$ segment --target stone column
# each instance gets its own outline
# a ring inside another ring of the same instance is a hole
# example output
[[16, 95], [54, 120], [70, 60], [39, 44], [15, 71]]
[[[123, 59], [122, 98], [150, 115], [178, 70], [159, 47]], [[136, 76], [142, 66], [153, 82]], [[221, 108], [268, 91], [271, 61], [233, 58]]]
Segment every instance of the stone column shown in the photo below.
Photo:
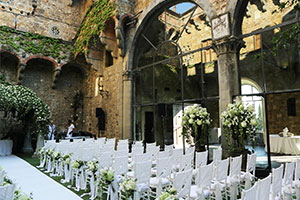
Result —
[[128, 139], [132, 140], [132, 125], [131, 127], [132, 119], [132, 108], [131, 110], [132, 102], [132, 78], [131, 74], [127, 71], [123, 73], [123, 98], [122, 102], [123, 106], [123, 111], [122, 122], [123, 120], [122, 135], [123, 139]]
[[[240, 81], [238, 65], [239, 61], [239, 54], [240, 50], [244, 45], [244, 41], [238, 39], [233, 37], [229, 38], [222, 40], [218, 41], [214, 41], [213, 45], [213, 49], [214, 49], [218, 57], [218, 68], [219, 90], [219, 107], [220, 125], [223, 134], [221, 121], [221, 113], [226, 109], [228, 104], [233, 102], [233, 96], [240, 95]], [[223, 152], [227, 153], [226, 148], [228, 148], [226, 141], [226, 139], [222, 133], [222, 147], [225, 151]], [[226, 154], [223, 156], [227, 157]]]

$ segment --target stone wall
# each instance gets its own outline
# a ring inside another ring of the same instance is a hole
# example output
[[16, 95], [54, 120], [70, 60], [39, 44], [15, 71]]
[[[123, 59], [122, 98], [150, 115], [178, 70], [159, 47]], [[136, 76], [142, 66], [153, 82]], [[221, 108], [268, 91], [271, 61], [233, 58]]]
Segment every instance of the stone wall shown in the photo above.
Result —
[[0, 1], [0, 26], [4, 25], [13, 28], [15, 28], [22, 31], [36, 33], [47, 36], [51, 37], [60, 38], [64, 40], [69, 41], [74, 37], [79, 26], [84, 16], [87, 7], [91, 4], [91, 0], [76, 1], [70, 0], [43, 0], [37, 1], [36, 8], [34, 9], [32, 1], [26, 0], [16, 0], [9, 3], [5, 3]]
[[[279, 94], [271, 94], [267, 96], [268, 103], [268, 107], [269, 129], [269, 133], [272, 134], [277, 134], [282, 131], [285, 127], [288, 127], [289, 131], [295, 134], [296, 135], [300, 135], [300, 126], [299, 122], [300, 118], [300, 93], [298, 92], [293, 92], [295, 93]], [[290, 98], [295, 98], [296, 100], [296, 116], [288, 116], [287, 107], [287, 100]]]

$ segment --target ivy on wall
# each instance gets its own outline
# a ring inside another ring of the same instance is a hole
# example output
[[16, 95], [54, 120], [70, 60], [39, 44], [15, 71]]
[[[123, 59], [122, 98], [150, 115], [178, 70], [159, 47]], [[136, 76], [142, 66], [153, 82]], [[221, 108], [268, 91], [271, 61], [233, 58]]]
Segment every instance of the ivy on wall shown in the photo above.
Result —
[[76, 55], [80, 53], [88, 54], [88, 49], [91, 42], [92, 40], [95, 44], [97, 40], [97, 36], [99, 36], [101, 32], [105, 29], [105, 23], [108, 19], [114, 15], [115, 8], [115, 4], [113, 4], [108, 0], [98, 0], [92, 4], [87, 11], [82, 23], [78, 30], [77, 36], [74, 45], [73, 53]]
[[30, 118], [30, 126], [32, 134], [46, 134], [48, 131], [48, 124], [50, 124], [50, 111], [48, 105], [43, 102], [33, 91], [26, 87], [21, 85], [16, 85], [6, 82], [2, 74], [0, 74], [0, 111], [10, 112], [17, 113], [17, 118], [24, 121]]
[[0, 26], [0, 44], [2, 44], [2, 48], [4, 48], [10, 51], [14, 51], [18, 54], [26, 53], [31, 54], [40, 54], [54, 58], [59, 60], [66, 59], [69, 54], [68, 53], [72, 50], [72, 45], [61, 40], [48, 37], [40, 35], [27, 32], [24, 32], [9, 28], [4, 26]]

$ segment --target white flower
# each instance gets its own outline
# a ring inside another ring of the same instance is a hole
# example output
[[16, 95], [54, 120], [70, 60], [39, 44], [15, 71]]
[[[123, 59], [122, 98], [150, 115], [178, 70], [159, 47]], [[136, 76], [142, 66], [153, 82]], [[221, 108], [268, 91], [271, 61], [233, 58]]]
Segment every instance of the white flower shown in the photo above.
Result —
[[197, 122], [197, 126], [198, 124], [199, 126], [203, 123], [202, 122], [201, 120], [197, 120], [196, 124]]
[[189, 124], [191, 124], [195, 121], [193, 119], [189, 119]]
[[250, 123], [252, 126], [256, 126], [257, 122], [258, 121], [254, 118], [253, 117], [250, 121]]
[[247, 125], [247, 124], [244, 120], [241, 124], [241, 125], [244, 129]]

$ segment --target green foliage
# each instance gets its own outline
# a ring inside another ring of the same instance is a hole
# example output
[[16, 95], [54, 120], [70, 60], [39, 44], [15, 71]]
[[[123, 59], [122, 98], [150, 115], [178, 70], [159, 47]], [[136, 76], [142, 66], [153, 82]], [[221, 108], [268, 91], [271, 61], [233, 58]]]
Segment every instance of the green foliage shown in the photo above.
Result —
[[[278, 55], [280, 50], [282, 49], [289, 50], [292, 46], [296, 45], [297, 49], [300, 50], [300, 27], [299, 23], [296, 23], [284, 29], [281, 28], [280, 32], [277, 33], [272, 40], [273, 46], [272, 52], [274, 56]], [[281, 3], [278, 7], [278, 9], [274, 10], [273, 13], [281, 12], [285, 9], [288, 8], [292, 8], [296, 11], [300, 12], [300, 1], [298, 0], [288, 0], [286, 1]]]
[[91, 42], [92, 40], [94, 44], [97, 42], [97, 38], [100, 34], [105, 28], [105, 23], [108, 19], [114, 15], [115, 7], [109, 0], [98, 0], [92, 4], [89, 8], [80, 27], [79, 28], [77, 37], [74, 46], [73, 53], [76, 55], [80, 53], [88, 54], [88, 49]]
[[22, 52], [30, 54], [40, 54], [51, 57], [55, 59], [65, 59], [67, 56], [66, 52], [70, 51], [72, 47], [71, 44], [62, 41], [62, 40], [51, 38], [44, 36], [27, 32], [18, 31], [4, 26], [0, 26], [0, 44], [2, 44], [4, 48], [8, 50], [13, 51], [17, 53], [22, 53]]
[[290, 50], [295, 44], [299, 51], [300, 49], [300, 25], [298, 24], [294, 24], [285, 29], [286, 30], [282, 30], [275, 35], [272, 40], [273, 46], [272, 52], [275, 56], [278, 55], [278, 54], [281, 49]]
[[[48, 125], [50, 122], [50, 112], [49, 108], [33, 91], [26, 87], [21, 85], [15, 85], [4, 81], [0, 81], [0, 110], [7, 112], [18, 113], [17, 118], [21, 120], [25, 120], [29, 117], [34, 122], [30, 124], [32, 134], [46, 134], [48, 130]], [[0, 77], [2, 76], [0, 73]]]

